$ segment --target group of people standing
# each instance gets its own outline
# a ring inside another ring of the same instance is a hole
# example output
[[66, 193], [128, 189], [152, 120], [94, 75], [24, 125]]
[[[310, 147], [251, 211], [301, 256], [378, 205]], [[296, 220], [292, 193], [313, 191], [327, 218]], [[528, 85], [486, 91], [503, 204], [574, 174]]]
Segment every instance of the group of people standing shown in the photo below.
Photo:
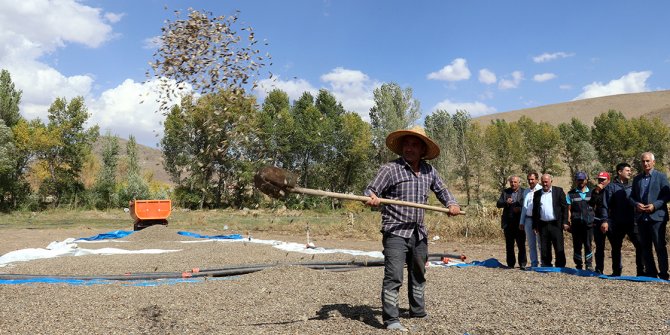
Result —
[[[497, 204], [503, 209], [502, 224], [505, 235], [508, 266], [514, 267], [516, 262], [514, 245], [518, 245], [518, 263], [521, 268], [527, 267], [526, 240], [530, 251], [530, 266], [549, 266], [564, 267], [566, 263], [563, 235], [564, 230], [572, 233], [575, 249], [573, 260], [578, 268], [592, 269], [592, 239], [596, 241], [596, 271], [603, 271], [605, 238], [609, 239], [612, 249], [613, 275], [621, 275], [621, 245], [625, 236], [629, 236], [635, 245], [637, 257], [638, 275], [668, 279], [668, 259], [665, 241], [665, 232], [668, 215], [666, 204], [670, 199], [670, 185], [665, 175], [655, 170], [653, 153], [645, 153], [641, 155], [643, 170], [630, 185], [629, 181], [631, 174], [630, 165], [623, 163], [617, 166], [617, 178], [610, 184], [609, 173], [603, 172], [598, 175], [598, 183], [593, 190], [589, 189], [587, 175], [581, 172], [575, 175], [576, 187], [566, 195], [563, 189], [552, 185], [552, 175], [546, 174], [528, 173], [529, 189], [521, 188], [519, 176], [509, 177], [510, 188], [504, 190]], [[384, 259], [384, 275], [381, 289], [382, 319], [386, 330], [409, 331], [400, 322], [401, 314], [398, 306], [405, 267], [408, 276], [407, 285], [408, 311], [406, 318], [428, 319], [425, 301], [426, 284], [425, 267], [428, 256], [427, 232], [423, 209], [392, 204], [381, 206], [381, 228]], [[437, 172], [427, 161], [438, 157], [441, 148], [419, 127], [391, 132], [386, 139], [386, 146], [400, 157], [381, 166], [364, 192], [368, 198], [364, 204], [374, 207], [380, 206], [382, 198], [427, 204], [429, 190], [434, 193], [439, 201], [449, 209], [450, 217], [462, 213], [458, 203]], [[654, 261], [652, 247], [656, 250], [658, 269]]]
[[[623, 267], [621, 253], [623, 241], [627, 235], [635, 248], [636, 260], [636, 272], [638, 276], [657, 277], [668, 281], [668, 258], [665, 235], [668, 218], [667, 203], [670, 199], [670, 184], [665, 174], [654, 169], [655, 161], [653, 153], [645, 152], [641, 156], [642, 171], [631, 181], [632, 172], [629, 164], [621, 163], [616, 166], [616, 177], [612, 181], [609, 173], [605, 171], [598, 173], [596, 184], [589, 188], [589, 178], [585, 172], [577, 172], [574, 177], [575, 186], [566, 193], [561, 187], [552, 185], [553, 179], [551, 175], [532, 172], [527, 175], [528, 188], [520, 188], [520, 178], [516, 176], [508, 177], [509, 187], [503, 190], [497, 202], [497, 207], [503, 209], [501, 223], [506, 243], [506, 262], [509, 267], [515, 267], [518, 261], [519, 268], [525, 269], [529, 258], [531, 267], [566, 267], [566, 258], [564, 247], [564, 230], [572, 235], [573, 247], [573, 260], [576, 268], [603, 273], [606, 239], [610, 243], [612, 263], [612, 276], [621, 276]], [[529, 250], [526, 254], [526, 242]], [[595, 253], [592, 248], [595, 241]], [[518, 251], [515, 255], [515, 244]]]

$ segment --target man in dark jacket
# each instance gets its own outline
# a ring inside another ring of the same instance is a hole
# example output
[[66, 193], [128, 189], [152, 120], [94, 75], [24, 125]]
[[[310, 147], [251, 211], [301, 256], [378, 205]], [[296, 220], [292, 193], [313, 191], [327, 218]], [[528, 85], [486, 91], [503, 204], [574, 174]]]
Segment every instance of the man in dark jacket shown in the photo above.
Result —
[[[644, 276], [644, 269], [639, 240], [639, 236], [637, 224], [634, 219], [634, 209], [628, 200], [632, 187], [629, 182], [632, 174], [630, 165], [624, 162], [616, 165], [617, 176], [613, 181], [605, 187], [603, 203], [601, 215], [603, 222], [600, 229], [606, 234], [611, 246], [612, 268], [612, 276], [620, 276], [623, 268], [621, 250], [623, 241], [626, 235], [635, 247], [635, 255], [637, 276]], [[598, 262], [598, 254], [596, 254], [596, 262]]]
[[[634, 178], [631, 193], [629, 200], [635, 209], [635, 221], [638, 225], [640, 236], [640, 241], [646, 276], [653, 277], [658, 277], [665, 280], [669, 279], [668, 268], [668, 257], [665, 237], [668, 218], [667, 203], [670, 199], [670, 185], [666, 175], [654, 169], [655, 161], [653, 153], [646, 152], [641, 155], [641, 162], [643, 171]], [[652, 250], [652, 245], [655, 250], [658, 261], [657, 269]]]
[[568, 216], [567, 211], [566, 195], [562, 188], [551, 185], [553, 181], [551, 174], [544, 174], [541, 178], [542, 189], [535, 192], [533, 200], [533, 230], [540, 235], [541, 255], [541, 267], [552, 267], [552, 245], [556, 254], [555, 267], [565, 267], [566, 261], [564, 246], [563, 229], [568, 229], [567, 220]]
[[[577, 269], [582, 269], [584, 264], [587, 270], [592, 271], [592, 259], [593, 255], [592, 250], [593, 233], [594, 211], [590, 204], [591, 200], [592, 192], [587, 185], [588, 178], [585, 172], [577, 172], [575, 175], [575, 188], [569, 191], [566, 198], [568, 206], [568, 231], [571, 232], [573, 241], [573, 260]], [[582, 247], [585, 251], [582, 257]]]
[[597, 182], [592, 191], [591, 196], [591, 200], [589, 203], [593, 209], [595, 215], [593, 229], [593, 235], [595, 243], [595, 250], [594, 254], [595, 262], [595, 271], [600, 274], [602, 274], [604, 269], [604, 252], [607, 230], [605, 226], [606, 224], [603, 212], [604, 197], [605, 189], [610, 181], [610, 176], [608, 172], [602, 170], [597, 177]]
[[511, 268], [515, 267], [515, 255], [514, 244], [516, 243], [518, 251], [518, 260], [519, 268], [524, 270], [527, 262], [525, 245], [526, 239], [525, 231], [519, 227], [524, 192], [525, 188], [520, 188], [520, 178], [517, 176], [511, 176], [508, 180], [510, 187], [503, 190], [496, 204], [497, 208], [503, 208], [501, 220], [501, 227], [504, 233], [506, 244], [506, 258], [507, 266]]

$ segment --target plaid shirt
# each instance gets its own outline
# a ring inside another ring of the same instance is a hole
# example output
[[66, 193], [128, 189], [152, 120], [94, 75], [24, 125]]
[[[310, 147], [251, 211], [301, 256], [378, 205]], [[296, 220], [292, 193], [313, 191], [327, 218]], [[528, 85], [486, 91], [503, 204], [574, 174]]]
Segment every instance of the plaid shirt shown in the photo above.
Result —
[[[456, 199], [446, 187], [434, 168], [422, 159], [419, 163], [420, 172], [416, 175], [410, 166], [402, 157], [383, 165], [372, 182], [367, 187], [364, 193], [369, 196], [373, 191], [378, 197], [425, 204], [427, 203], [429, 189], [434, 192], [441, 203], [446, 206], [457, 205]], [[384, 204], [382, 210], [382, 232], [387, 232], [405, 238], [411, 237], [414, 229], [418, 226], [421, 237], [427, 239], [427, 232], [424, 222], [424, 209], [390, 204]]]

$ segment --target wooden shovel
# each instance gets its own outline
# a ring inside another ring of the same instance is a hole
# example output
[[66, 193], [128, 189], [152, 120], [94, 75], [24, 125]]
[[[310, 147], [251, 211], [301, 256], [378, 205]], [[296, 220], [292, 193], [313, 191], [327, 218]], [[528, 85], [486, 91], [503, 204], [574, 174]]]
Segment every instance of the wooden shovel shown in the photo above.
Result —
[[[297, 177], [289, 172], [285, 170], [275, 167], [263, 167], [254, 177], [254, 184], [259, 190], [268, 195], [277, 198], [285, 197], [287, 193], [297, 193], [318, 196], [335, 198], [349, 200], [361, 201], [365, 202], [370, 200], [370, 197], [332, 192], [306, 188], [297, 186]], [[433, 206], [417, 203], [391, 199], [379, 198], [382, 204], [392, 204], [418, 208], [446, 213], [450, 212], [448, 208]], [[462, 210], [459, 214], [466, 214]]]

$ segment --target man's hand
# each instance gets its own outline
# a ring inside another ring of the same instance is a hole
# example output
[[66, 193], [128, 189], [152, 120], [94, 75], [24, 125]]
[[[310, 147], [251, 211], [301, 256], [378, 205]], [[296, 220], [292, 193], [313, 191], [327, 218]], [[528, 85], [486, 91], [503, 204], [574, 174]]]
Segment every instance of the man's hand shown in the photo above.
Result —
[[637, 203], [636, 206], [636, 211], [641, 212], [645, 212], [646, 205], [645, 205], [641, 203]]
[[525, 229], [525, 225], [523, 224], [519, 224], [519, 230], [524, 231]]
[[607, 222], [603, 222], [600, 227], [600, 229], [602, 233], [606, 233], [609, 229], [609, 226]]
[[455, 216], [460, 214], [460, 207], [457, 205], [451, 205], [447, 207], [449, 210], [448, 216]]
[[380, 198], [377, 197], [375, 193], [371, 192], [369, 198], [370, 196], [370, 200], [366, 201], [364, 204], [371, 207], [375, 207], [379, 206], [381, 202]]
[[564, 231], [569, 232], [571, 231], [570, 226], [569, 224], [564, 224], [563, 227]]

